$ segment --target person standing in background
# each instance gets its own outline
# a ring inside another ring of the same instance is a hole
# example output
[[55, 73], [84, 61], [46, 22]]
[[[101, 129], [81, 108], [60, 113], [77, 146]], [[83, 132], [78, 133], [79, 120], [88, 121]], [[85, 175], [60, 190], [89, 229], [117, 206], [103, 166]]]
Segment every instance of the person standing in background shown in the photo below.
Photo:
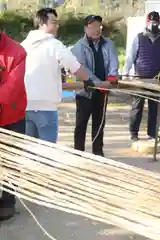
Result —
[[[105, 83], [109, 88], [110, 82], [105, 80], [112, 80], [112, 83], [117, 82], [118, 68], [118, 56], [113, 45], [112, 41], [106, 38], [102, 37], [102, 20], [101, 16], [89, 15], [84, 20], [84, 26], [85, 36], [81, 39], [73, 46], [72, 51], [89, 75], [91, 80], [95, 83]], [[97, 155], [104, 156], [103, 147], [103, 140], [105, 121], [105, 117], [103, 117], [106, 113], [107, 100], [105, 103], [105, 93], [98, 91], [96, 91], [89, 95], [84, 91], [77, 93], [76, 98], [76, 124], [74, 136], [74, 148], [83, 151], [85, 150], [85, 142], [86, 132], [88, 121], [92, 114], [92, 141], [94, 140], [92, 147], [92, 152]]]
[[[128, 75], [133, 65], [134, 65], [135, 69], [135, 75], [141, 78], [154, 78], [160, 71], [160, 31], [159, 27], [160, 21], [160, 17], [158, 12], [153, 11], [148, 14], [147, 18], [146, 27], [144, 32], [138, 34], [134, 40], [132, 44], [131, 48], [127, 55], [124, 67], [124, 72], [123, 70], [124, 75]], [[144, 98], [139, 97], [135, 96], [137, 97], [133, 97], [132, 106], [130, 117], [130, 122], [129, 129], [131, 137], [131, 140], [135, 141], [139, 139], [138, 136], [143, 113], [144, 103], [145, 102]], [[147, 129], [148, 139], [154, 139], [156, 134], [156, 130], [157, 108], [157, 102], [153, 101], [149, 99], [148, 102], [148, 125]]]

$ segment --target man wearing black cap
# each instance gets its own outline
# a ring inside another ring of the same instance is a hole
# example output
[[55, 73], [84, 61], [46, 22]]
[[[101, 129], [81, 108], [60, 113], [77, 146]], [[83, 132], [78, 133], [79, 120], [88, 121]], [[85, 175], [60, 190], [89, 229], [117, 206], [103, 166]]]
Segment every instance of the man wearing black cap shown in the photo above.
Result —
[[[132, 46], [129, 52], [128, 56], [126, 56], [126, 60], [124, 68], [124, 74], [127, 75], [131, 69], [134, 63], [136, 77], [137, 76], [144, 78], [154, 78], [160, 71], [160, 28], [159, 30], [160, 17], [158, 12], [153, 11], [148, 14], [147, 18], [146, 27], [144, 32], [137, 35], [133, 42]], [[144, 105], [145, 100], [139, 97], [134, 97], [133, 99], [130, 120], [130, 124], [129, 128], [131, 136], [131, 140], [138, 140], [139, 127], [141, 122]], [[148, 99], [148, 125], [147, 132], [149, 139], [155, 139], [156, 129], [157, 107], [157, 102]]]
[[[118, 68], [118, 58], [112, 43], [112, 41], [101, 36], [102, 28], [102, 17], [94, 15], [90, 15], [85, 18], [84, 23], [85, 36], [76, 43], [72, 50], [72, 51], [88, 73], [93, 83], [99, 83], [108, 80], [112, 80], [112, 83], [116, 82], [117, 78]], [[83, 151], [85, 150], [85, 140], [87, 125], [91, 114], [92, 116], [92, 140], [94, 140], [92, 146], [92, 151], [94, 154], [104, 156], [103, 149], [103, 133], [105, 122], [106, 107], [107, 103], [104, 92], [95, 91], [90, 94], [84, 91], [77, 93], [76, 98], [76, 105], [77, 109], [76, 114], [76, 123], [74, 139], [74, 148]]]

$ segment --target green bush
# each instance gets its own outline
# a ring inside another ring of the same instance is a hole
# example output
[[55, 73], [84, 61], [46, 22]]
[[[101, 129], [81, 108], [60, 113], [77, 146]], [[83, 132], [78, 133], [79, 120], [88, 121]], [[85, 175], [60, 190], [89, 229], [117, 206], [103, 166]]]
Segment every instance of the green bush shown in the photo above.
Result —
[[64, 15], [62, 21], [61, 19], [60, 27], [58, 33], [60, 39], [67, 45], [71, 45], [73, 44], [80, 38], [84, 35], [84, 29], [83, 25], [84, 17], [82, 14], [80, 14], [77, 16], [71, 13], [70, 13], [65, 16]]
[[[75, 43], [79, 38], [83, 36], [84, 32], [84, 27], [83, 23], [84, 21], [84, 17], [85, 17], [83, 13], [79, 13], [78, 15], [74, 15], [73, 13], [70, 13], [65, 16], [64, 15], [60, 26], [59, 33], [59, 37], [65, 44], [69, 45]], [[126, 26], [123, 20], [121, 19], [117, 19], [117, 20], [107, 23], [104, 22], [104, 28], [103, 35], [108, 37], [113, 40], [117, 48], [124, 48], [124, 47], [126, 43]]]
[[[0, 27], [1, 31], [4, 31], [10, 36], [14, 39], [18, 41], [22, 41], [26, 36], [31, 29], [33, 29], [33, 12], [24, 10], [22, 11], [5, 11], [1, 13], [0, 20]], [[65, 13], [61, 18], [61, 22], [59, 30], [59, 38], [67, 45], [71, 45], [75, 43], [79, 38], [83, 36], [84, 32], [83, 22], [84, 18], [85, 17], [83, 13], [76, 14], [70, 13]], [[126, 33], [126, 28], [125, 24], [122, 19], [115, 19], [115, 20], [108, 23], [104, 23], [104, 36], [108, 36], [109, 37], [113, 40], [117, 48], [121, 55], [122, 55], [123, 50], [125, 45]]]
[[30, 14], [25, 12], [9, 11], [5, 11], [1, 13], [0, 20], [0, 30], [5, 32], [14, 39], [18, 41], [22, 41], [26, 36], [29, 30], [33, 28], [33, 22], [31, 16], [29, 15]]

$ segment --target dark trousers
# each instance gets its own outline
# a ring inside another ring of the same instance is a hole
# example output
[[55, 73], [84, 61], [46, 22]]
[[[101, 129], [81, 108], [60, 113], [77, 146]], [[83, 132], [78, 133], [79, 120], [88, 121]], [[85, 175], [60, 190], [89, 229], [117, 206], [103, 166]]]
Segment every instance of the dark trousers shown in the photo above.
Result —
[[[0, 208], [6, 207], [10, 207], [14, 206], [15, 202], [15, 198], [14, 195], [8, 193], [4, 191], [3, 190], [2, 197], [0, 199]], [[8, 125], [7, 125], [2, 128], [9, 130], [15, 131], [15, 132], [24, 134], [25, 132], [25, 120], [21, 120], [21, 121]]]
[[[74, 145], [75, 149], [83, 151], [85, 150], [85, 140], [88, 121], [91, 115], [92, 115], [92, 142], [95, 137], [99, 129], [102, 122], [104, 107], [104, 100], [105, 96], [104, 94], [99, 92], [94, 92], [91, 100], [81, 96], [76, 96], [76, 108], [77, 106], [76, 115], [76, 124], [74, 138]], [[95, 154], [99, 155], [103, 155], [103, 140], [105, 121], [105, 116], [104, 119], [100, 132], [96, 139], [92, 145], [92, 152]], [[105, 105], [105, 115], [106, 113], [106, 108], [107, 102]]]
[[[130, 124], [129, 128], [131, 135], [138, 136], [138, 132], [139, 132], [140, 125], [142, 118], [143, 110], [144, 106], [144, 102], [145, 102], [144, 98], [136, 97], [133, 98], [131, 114], [130, 119]], [[154, 138], [156, 134], [156, 128], [157, 112], [158, 106], [157, 102], [150, 100], [148, 100], [148, 120], [147, 133], [149, 136]]]

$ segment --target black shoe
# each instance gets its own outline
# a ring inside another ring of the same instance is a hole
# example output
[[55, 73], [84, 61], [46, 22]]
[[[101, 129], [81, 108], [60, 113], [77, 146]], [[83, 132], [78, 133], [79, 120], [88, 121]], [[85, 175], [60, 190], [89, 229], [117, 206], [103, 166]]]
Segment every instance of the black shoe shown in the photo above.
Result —
[[12, 207], [8, 207], [0, 208], [0, 221], [4, 221], [8, 220], [14, 216], [15, 214], [15, 207], [14, 206]]
[[92, 153], [99, 156], [105, 157], [103, 152], [95, 152], [97, 153]]
[[134, 141], [138, 141], [139, 139], [137, 135], [131, 135], [131, 140]]
[[149, 136], [148, 136], [147, 140], [154, 140], [156, 138]]

